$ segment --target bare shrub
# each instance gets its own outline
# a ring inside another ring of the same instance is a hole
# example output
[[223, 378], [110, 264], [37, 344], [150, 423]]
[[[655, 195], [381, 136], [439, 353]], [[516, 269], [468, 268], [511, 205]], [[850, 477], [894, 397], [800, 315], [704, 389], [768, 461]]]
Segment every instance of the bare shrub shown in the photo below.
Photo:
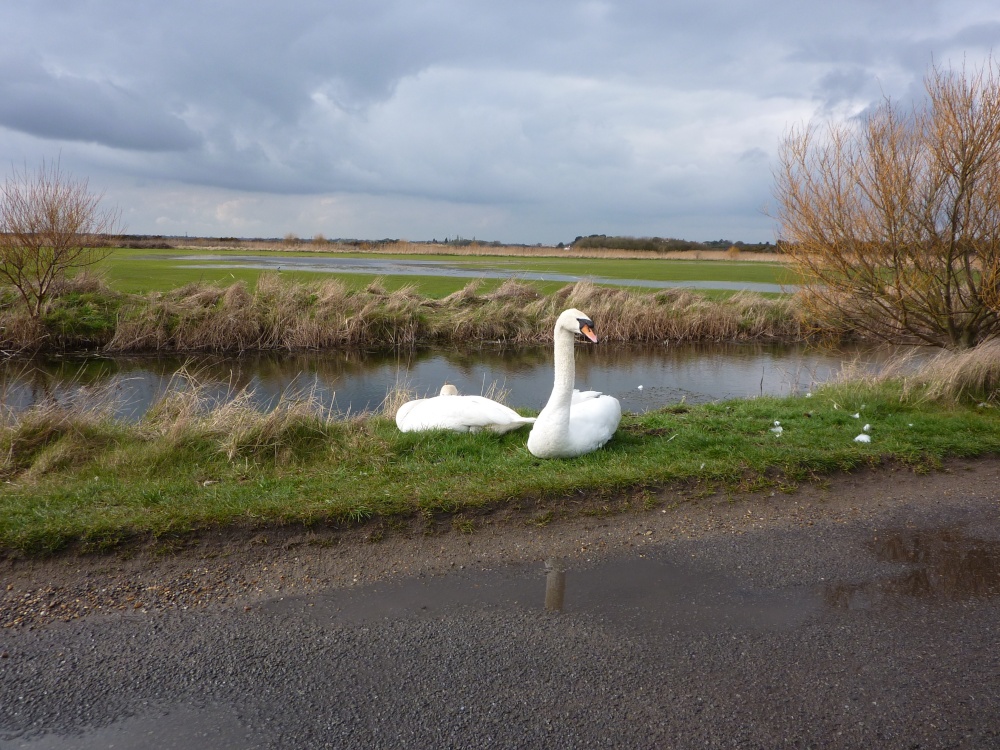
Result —
[[965, 348], [1000, 333], [997, 286], [1000, 282], [1000, 70], [992, 59], [982, 68], [971, 73], [933, 68], [925, 78], [926, 102], [907, 114], [887, 100], [861, 123], [835, 125], [822, 132], [814, 126], [791, 131], [782, 146], [775, 191], [785, 248], [805, 282], [800, 299], [818, 323], [858, 331], [887, 341]]
[[119, 232], [119, 211], [100, 208], [101, 196], [90, 193], [87, 180], [76, 180], [63, 173], [58, 162], [43, 163], [36, 171], [30, 172], [27, 167], [8, 176], [0, 190], [0, 279], [15, 288], [30, 317], [38, 318], [55, 286], [77, 270], [98, 262], [108, 255], [107, 235]]

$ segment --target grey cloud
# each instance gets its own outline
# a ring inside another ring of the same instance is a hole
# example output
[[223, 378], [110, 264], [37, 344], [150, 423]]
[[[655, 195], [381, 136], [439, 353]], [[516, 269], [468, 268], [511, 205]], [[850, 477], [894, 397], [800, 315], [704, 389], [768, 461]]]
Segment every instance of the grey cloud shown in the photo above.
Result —
[[[77, 1], [46, 2], [0, 4], [0, 26], [17, 30], [0, 62], [0, 124], [45, 139], [37, 148], [60, 148], [68, 167], [74, 154], [91, 166], [153, 185], [166, 181], [204, 196], [215, 190], [287, 206], [328, 194], [363, 196], [366, 217], [404, 205], [434, 205], [447, 213], [510, 222], [509, 238], [568, 239], [596, 223], [601, 231], [683, 233], [665, 228], [717, 222], [759, 232], [764, 222], [754, 211], [769, 195], [768, 160], [786, 126], [824, 110], [841, 115], [883, 95], [908, 95], [934, 54], [987, 48], [1000, 32], [1000, 16], [971, 0], [849, 0], [821, 5], [782, 0], [762, 4], [733, 0], [650, 3], [646, 0], [386, 0], [289, 0], [282, 4], [187, 0], [146, 5], [124, 0]], [[22, 143], [0, 130], [0, 156], [20, 161]], [[955, 29], [940, 21], [961, 15], [984, 22]], [[73, 143], [101, 143], [108, 149], [65, 148]], [[329, 227], [292, 229], [335, 234]]]
[[156, 104], [108, 83], [69, 76], [53, 76], [40, 68], [21, 65], [15, 76], [11, 74], [13, 66], [6, 67], [7, 73], [0, 81], [0, 125], [43, 138], [92, 142], [114, 148], [155, 151], [173, 151], [191, 149], [199, 144], [200, 138], [176, 116], [162, 110]]

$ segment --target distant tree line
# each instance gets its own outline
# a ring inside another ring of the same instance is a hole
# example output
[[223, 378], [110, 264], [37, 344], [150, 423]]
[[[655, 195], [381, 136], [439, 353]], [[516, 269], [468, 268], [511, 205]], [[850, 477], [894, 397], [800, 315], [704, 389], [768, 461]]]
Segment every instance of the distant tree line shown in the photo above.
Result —
[[587, 236], [579, 236], [571, 243], [572, 247], [580, 249], [599, 248], [655, 252], [659, 253], [707, 250], [728, 250], [734, 247], [746, 252], [776, 252], [776, 247], [769, 242], [761, 243], [747, 243], [723, 239], [705, 242], [701, 242], [671, 238], [648, 237], [609, 236], [602, 234], [594, 234]]

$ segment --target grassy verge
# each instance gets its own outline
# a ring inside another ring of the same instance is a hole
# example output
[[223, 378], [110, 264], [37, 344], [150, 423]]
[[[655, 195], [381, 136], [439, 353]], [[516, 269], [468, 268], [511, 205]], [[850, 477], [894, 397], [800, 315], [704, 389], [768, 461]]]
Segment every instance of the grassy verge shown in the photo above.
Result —
[[[336, 421], [309, 398], [289, 399], [268, 415], [253, 411], [245, 394], [224, 407], [206, 410], [196, 388], [175, 390], [137, 425], [114, 422], [101, 411], [77, 413], [46, 406], [9, 420], [0, 437], [0, 552], [44, 554], [78, 543], [86, 549], [112, 549], [124, 542], [221, 526], [263, 527], [279, 524], [344, 524], [446, 514], [471, 520], [477, 512], [527, 501], [553, 506], [584, 493], [616, 505], [624, 498], [649, 503], [654, 489], [679, 483], [702, 492], [794, 488], [797, 483], [832, 472], [898, 461], [925, 472], [947, 458], [1000, 453], [1000, 414], [996, 408], [1000, 366], [995, 345], [976, 360], [927, 370], [931, 374], [877, 382], [848, 382], [826, 386], [810, 397], [763, 398], [690, 407], [682, 405], [642, 416], [626, 415], [614, 439], [604, 449], [572, 461], [542, 461], [530, 456], [525, 447], [526, 433], [495, 434], [400, 433], [386, 414]], [[871, 443], [856, 442], [859, 434], [870, 434]], [[775, 421], [782, 423], [780, 437], [772, 429]]]

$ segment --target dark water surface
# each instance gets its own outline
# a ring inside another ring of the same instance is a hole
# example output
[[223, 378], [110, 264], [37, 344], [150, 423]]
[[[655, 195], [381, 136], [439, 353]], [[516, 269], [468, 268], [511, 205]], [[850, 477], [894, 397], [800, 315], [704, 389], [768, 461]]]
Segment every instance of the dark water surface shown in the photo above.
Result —
[[[339, 352], [292, 354], [258, 354], [242, 356], [56, 357], [0, 362], [0, 395], [6, 408], [14, 412], [47, 401], [91, 403], [112, 397], [118, 418], [137, 419], [167, 390], [179, 369], [194, 375], [212, 399], [226, 400], [245, 388], [252, 391], [255, 404], [266, 410], [281, 398], [310, 394], [338, 414], [352, 414], [377, 408], [396, 385], [407, 387], [418, 396], [435, 395], [446, 381], [456, 385], [464, 394], [482, 394], [495, 385], [513, 408], [541, 409], [552, 389], [552, 351], [549, 346], [524, 349], [424, 350], [391, 353]], [[624, 411], [643, 412], [677, 402], [698, 403], [763, 395], [786, 395], [807, 390], [837, 375], [843, 365], [856, 360], [876, 371], [890, 354], [884, 349], [856, 347], [834, 351], [819, 351], [802, 346], [746, 344], [619, 346], [603, 344], [576, 348], [577, 387], [600, 390], [620, 398]]]
[[[4, 407], [15, 412], [46, 401], [91, 403], [112, 397], [118, 418], [137, 419], [167, 390], [179, 369], [191, 373], [213, 399], [226, 400], [245, 388], [252, 391], [255, 404], [266, 410], [282, 397], [310, 394], [339, 415], [377, 409], [389, 391], [400, 384], [419, 396], [434, 395], [446, 381], [456, 385], [464, 394], [482, 394], [495, 385], [513, 408], [541, 409], [552, 388], [552, 351], [549, 346], [524, 349], [486, 349], [463, 351], [434, 349], [389, 353], [369, 353], [354, 351], [290, 354], [259, 354], [240, 356], [59, 357], [0, 361], [0, 394]], [[640, 413], [678, 402], [701, 403], [729, 399], [803, 392], [836, 376], [844, 364], [857, 361], [876, 371], [891, 354], [884, 349], [855, 347], [834, 351], [819, 351], [802, 346], [746, 344], [623, 346], [578, 346], [576, 356], [577, 387], [600, 390], [620, 398], [624, 410]]]

